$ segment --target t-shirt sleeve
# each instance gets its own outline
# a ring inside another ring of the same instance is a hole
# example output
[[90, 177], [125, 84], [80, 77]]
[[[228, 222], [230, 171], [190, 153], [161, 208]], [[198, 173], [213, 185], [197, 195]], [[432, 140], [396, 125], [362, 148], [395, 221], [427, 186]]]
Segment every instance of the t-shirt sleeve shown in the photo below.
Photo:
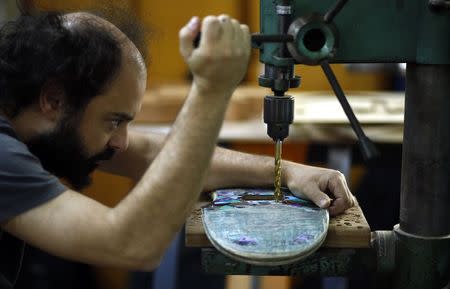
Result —
[[25, 144], [13, 138], [2, 135], [0, 138], [0, 222], [3, 222], [24, 212], [40, 205], [68, 190], [58, 179], [43, 168], [38, 158], [31, 154]]

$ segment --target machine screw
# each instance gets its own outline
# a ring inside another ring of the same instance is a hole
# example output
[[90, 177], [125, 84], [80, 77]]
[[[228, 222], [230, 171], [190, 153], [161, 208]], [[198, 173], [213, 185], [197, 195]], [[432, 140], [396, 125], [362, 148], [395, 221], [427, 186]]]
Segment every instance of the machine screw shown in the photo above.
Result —
[[277, 5], [276, 7], [276, 11], [278, 15], [288, 15], [292, 14], [292, 11], [291, 6]]

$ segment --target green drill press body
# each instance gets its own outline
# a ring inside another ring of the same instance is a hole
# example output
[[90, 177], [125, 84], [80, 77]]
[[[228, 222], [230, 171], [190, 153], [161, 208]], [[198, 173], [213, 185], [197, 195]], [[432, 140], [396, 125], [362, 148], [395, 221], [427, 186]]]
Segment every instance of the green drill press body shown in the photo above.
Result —
[[[338, 14], [333, 21], [337, 29], [338, 37], [338, 43], [334, 57], [327, 60], [332, 63], [377, 62], [385, 63], [392, 62], [403, 62], [427, 64], [450, 64], [450, 18], [448, 10], [438, 11], [430, 8], [427, 0], [384, 0], [380, 1], [366, 0], [350, 0]], [[294, 0], [289, 2], [292, 8], [292, 20], [316, 13], [324, 15], [336, 0]], [[279, 34], [278, 27], [278, 16], [275, 8], [282, 1], [268, 0], [260, 0], [260, 29], [262, 34]], [[262, 63], [278, 66], [287, 65], [277, 57], [278, 43], [266, 43], [260, 46], [260, 59]]]

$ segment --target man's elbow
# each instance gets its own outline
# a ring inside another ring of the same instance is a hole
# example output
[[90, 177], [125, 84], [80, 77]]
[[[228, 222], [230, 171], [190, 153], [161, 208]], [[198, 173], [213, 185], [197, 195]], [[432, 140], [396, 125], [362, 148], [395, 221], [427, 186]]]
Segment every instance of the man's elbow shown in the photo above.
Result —
[[114, 258], [118, 263], [115, 265], [130, 270], [147, 271], [151, 271], [159, 266], [164, 255], [164, 252], [167, 247], [164, 243], [154, 237], [147, 236], [133, 231], [123, 230], [124, 226], [118, 225], [114, 222], [110, 222], [112, 224], [108, 241], [103, 243], [108, 245], [102, 248], [108, 252], [109, 252], [109, 256], [114, 256]]
[[113, 238], [108, 244], [108, 246], [104, 246], [105, 254], [112, 257], [108, 262], [109, 263], [114, 262], [111, 265], [130, 270], [147, 271], [151, 271], [158, 267], [164, 255], [164, 250], [159, 250], [160, 248], [154, 242], [152, 246], [145, 246], [134, 238]]
[[150, 272], [155, 270], [160, 264], [162, 259], [162, 255], [160, 258], [151, 258], [147, 259], [145, 258], [141, 260], [136, 260], [136, 261], [130, 269], [138, 271]]
[[160, 264], [162, 260], [163, 254], [150, 254], [143, 252], [141, 254], [137, 254], [134, 256], [130, 256], [128, 253], [121, 257], [123, 265], [127, 269], [132, 270], [149, 272], [155, 270]]

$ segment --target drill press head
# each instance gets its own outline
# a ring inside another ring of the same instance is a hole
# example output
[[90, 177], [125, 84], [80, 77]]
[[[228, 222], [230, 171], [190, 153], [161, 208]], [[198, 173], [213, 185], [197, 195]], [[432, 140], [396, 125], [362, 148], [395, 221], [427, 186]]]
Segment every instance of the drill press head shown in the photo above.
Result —
[[[289, 134], [289, 125], [293, 122], [294, 108], [294, 99], [290, 96], [285, 96], [285, 92], [290, 88], [298, 87], [300, 84], [300, 78], [294, 75], [294, 66], [295, 62], [289, 52], [285, 42], [279, 42], [270, 46], [275, 46], [275, 50], [273, 54], [271, 63], [265, 62], [265, 67], [264, 74], [259, 77], [259, 85], [265, 87], [270, 87], [275, 95], [266, 96], [264, 102], [264, 121], [267, 125], [267, 133], [275, 142], [284, 140]], [[275, 24], [276, 28], [274, 33], [286, 38], [291, 20], [292, 8], [289, 0], [277, 0], [275, 7], [277, 15], [277, 19]]]
[[[293, 120], [293, 98], [284, 95], [289, 88], [298, 87], [300, 83], [300, 78], [294, 75], [294, 64], [320, 65], [329, 81], [351, 124], [359, 141], [364, 157], [368, 159], [378, 155], [375, 147], [365, 135], [344, 94], [328, 62], [335, 57], [339, 42], [338, 31], [333, 21], [334, 18], [349, 0], [338, 0], [324, 15], [315, 12], [304, 15], [296, 15], [296, 13], [303, 13], [303, 9], [295, 9], [301, 1], [285, 0], [261, 0], [261, 9], [264, 13], [261, 19], [261, 33], [258, 37], [259, 41], [255, 43], [254, 47], [260, 49], [260, 60], [265, 66], [264, 74], [259, 77], [259, 86], [270, 87], [275, 95], [266, 97], [264, 103], [264, 120], [267, 125], [267, 134], [276, 142], [281, 141], [289, 135], [289, 126]], [[270, 10], [273, 13], [265, 13]], [[273, 34], [268, 37], [268, 33]]]
[[273, 95], [266, 96], [264, 100], [264, 121], [267, 125], [267, 133], [274, 141], [283, 140], [289, 135], [289, 125], [293, 122], [294, 108], [294, 101], [292, 97], [284, 94], [289, 88], [298, 87], [300, 84], [300, 78], [293, 75], [294, 66], [292, 61], [287, 61], [281, 65], [275, 65], [265, 64], [265, 73], [259, 77], [259, 85], [266, 87], [270, 87], [274, 93]]

